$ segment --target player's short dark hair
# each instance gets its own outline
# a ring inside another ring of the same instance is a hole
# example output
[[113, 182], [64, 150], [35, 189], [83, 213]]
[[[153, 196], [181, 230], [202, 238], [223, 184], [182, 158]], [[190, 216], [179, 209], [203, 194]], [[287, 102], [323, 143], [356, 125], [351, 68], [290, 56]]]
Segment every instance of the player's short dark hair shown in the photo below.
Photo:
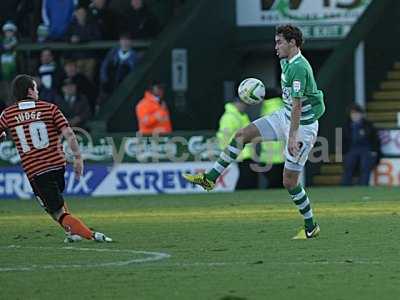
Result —
[[276, 35], [282, 35], [288, 42], [293, 39], [294, 39], [297, 47], [301, 47], [303, 45], [304, 41], [302, 32], [298, 27], [291, 25], [281, 25], [283, 26], [278, 26], [276, 29]]
[[16, 101], [23, 100], [27, 98], [28, 96], [28, 89], [33, 89], [34, 87], [34, 79], [32, 76], [24, 74], [19, 74], [21, 75], [16, 76], [12, 82], [11, 84], [12, 94], [12, 95]]

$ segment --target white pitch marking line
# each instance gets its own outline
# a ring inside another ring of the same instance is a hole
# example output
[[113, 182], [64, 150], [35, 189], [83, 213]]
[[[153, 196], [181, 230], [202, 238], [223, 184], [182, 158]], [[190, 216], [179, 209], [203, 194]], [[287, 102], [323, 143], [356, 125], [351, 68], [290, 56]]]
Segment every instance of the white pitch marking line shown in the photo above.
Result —
[[34, 265], [19, 267], [0, 267], [0, 272], [17, 271], [32, 271], [38, 269], [48, 269], [71, 268], [87, 268], [98, 267], [121, 266], [125, 266], [131, 264], [137, 264], [162, 260], [170, 257], [170, 255], [166, 253], [158, 252], [142, 251], [126, 249], [114, 249], [90, 248], [68, 247], [62, 247], [58, 248], [54, 247], [28, 246], [8, 245], [10, 246], [0, 247], [0, 248], [5, 249], [39, 249], [62, 250], [89, 251], [100, 252], [111, 252], [122, 253], [141, 254], [149, 256], [145, 258], [140, 258], [123, 261], [117, 261], [104, 263], [84, 264], [73, 264], [41, 265]]
[[174, 263], [165, 263], [161, 265], [145, 265], [142, 267], [149, 268], [174, 267], [221, 267], [237, 265], [243, 266], [260, 265], [280, 265], [284, 266], [293, 265], [300, 265], [298, 266], [307, 265], [314, 265], [312, 266], [321, 265], [331, 265], [329, 264], [336, 265], [334, 264], [341, 265], [361, 265], [359, 264], [368, 265], [380, 265], [386, 263], [382, 261], [355, 261], [351, 262], [341, 261], [326, 261], [304, 262], [274, 262], [272, 261], [270, 262], [259, 263], [255, 262], [197, 262], [189, 263], [191, 262], [185, 263], [180, 262]]

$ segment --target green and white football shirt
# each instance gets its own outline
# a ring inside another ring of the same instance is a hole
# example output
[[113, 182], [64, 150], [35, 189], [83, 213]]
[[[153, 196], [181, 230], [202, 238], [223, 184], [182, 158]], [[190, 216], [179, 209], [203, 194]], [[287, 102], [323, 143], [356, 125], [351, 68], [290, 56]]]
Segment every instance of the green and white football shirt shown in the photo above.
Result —
[[304, 56], [300, 52], [289, 60], [285, 59], [280, 60], [282, 71], [281, 77], [282, 95], [284, 103], [286, 117], [290, 120], [291, 116], [292, 102], [292, 98], [300, 98], [302, 103], [302, 110], [300, 122], [301, 125], [305, 125], [310, 124], [319, 119], [323, 114], [325, 110], [325, 106], [323, 100], [323, 94], [321, 90], [318, 91], [311, 66]]

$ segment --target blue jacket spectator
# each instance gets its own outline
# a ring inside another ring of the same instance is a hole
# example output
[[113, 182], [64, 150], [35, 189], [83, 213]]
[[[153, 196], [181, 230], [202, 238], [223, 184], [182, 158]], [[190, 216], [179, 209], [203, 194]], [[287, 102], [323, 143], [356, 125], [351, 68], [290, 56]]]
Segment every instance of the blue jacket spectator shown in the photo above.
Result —
[[350, 108], [350, 117], [349, 119], [343, 128], [343, 142], [344, 164], [344, 171], [342, 179], [342, 185], [353, 185], [353, 175], [357, 166], [359, 166], [359, 176], [358, 185], [368, 185], [371, 171], [379, 162], [381, 156], [380, 143], [379, 137], [376, 129], [371, 122], [365, 119], [363, 109], [359, 106], [354, 104]]
[[121, 34], [119, 41], [119, 46], [110, 50], [107, 54], [101, 66], [100, 75], [100, 80], [101, 84], [102, 92], [109, 94], [113, 92], [115, 88], [119, 85], [128, 74], [133, 71], [136, 66], [138, 62], [138, 56], [136, 51], [132, 49], [132, 40], [128, 34]]
[[42, 18], [44, 23], [49, 29], [48, 40], [63, 40], [68, 28], [68, 27], [72, 20], [74, 9], [74, 0], [43, 0], [42, 9]]

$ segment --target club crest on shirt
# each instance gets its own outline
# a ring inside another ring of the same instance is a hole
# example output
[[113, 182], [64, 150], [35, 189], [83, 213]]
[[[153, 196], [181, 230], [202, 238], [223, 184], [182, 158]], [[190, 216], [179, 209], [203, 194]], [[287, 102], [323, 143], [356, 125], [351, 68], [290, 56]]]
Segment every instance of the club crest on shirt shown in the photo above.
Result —
[[290, 98], [290, 88], [286, 87], [283, 87], [282, 90], [282, 95], [284, 99], [289, 100]]

